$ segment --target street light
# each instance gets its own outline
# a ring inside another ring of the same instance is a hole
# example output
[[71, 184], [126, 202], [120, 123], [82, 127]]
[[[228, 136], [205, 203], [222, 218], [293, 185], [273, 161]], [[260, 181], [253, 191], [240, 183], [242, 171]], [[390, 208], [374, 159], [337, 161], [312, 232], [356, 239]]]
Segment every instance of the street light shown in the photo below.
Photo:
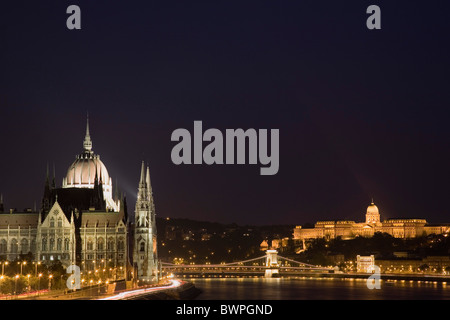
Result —
[[38, 278], [39, 276], [38, 287], [38, 294], [39, 296], [40, 288], [40, 284], [41, 278], [43, 274], [41, 273], [39, 273]]
[[51, 280], [53, 277], [54, 276], [50, 274], [48, 278], [49, 280], [49, 285], [48, 286], [50, 292], [51, 289]]
[[100, 279], [98, 282], [98, 295], [100, 295], [100, 285], [102, 281]]
[[4, 269], [5, 265], [8, 265], [8, 261], [4, 261], [2, 264], [2, 276], [4, 276]]
[[31, 275], [29, 274], [27, 274], [28, 286], [28, 292], [32, 291], [31, 290], [30, 279]]
[[35, 266], [35, 277], [37, 277], [38, 265], [42, 264], [41, 263], [39, 260], [39, 262], [35, 261], [37, 262], [34, 262]]
[[26, 265], [27, 262], [25, 261], [21, 262], [18, 262], [18, 264], [20, 264], [21, 273], [19, 274], [22, 275], [23, 274], [22, 269], [23, 271], [23, 265]]
[[14, 295], [16, 295], [17, 291], [17, 280], [19, 277], [19, 275], [16, 275], [15, 278], [15, 288]]

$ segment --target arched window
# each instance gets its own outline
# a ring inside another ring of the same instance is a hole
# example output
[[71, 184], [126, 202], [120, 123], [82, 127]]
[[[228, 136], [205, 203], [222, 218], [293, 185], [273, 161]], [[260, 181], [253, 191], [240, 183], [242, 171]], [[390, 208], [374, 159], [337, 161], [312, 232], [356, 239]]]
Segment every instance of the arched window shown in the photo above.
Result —
[[123, 239], [119, 239], [118, 244], [118, 250], [124, 250], [124, 243]]
[[28, 245], [28, 240], [24, 238], [21, 241], [21, 253], [26, 254], [24, 253], [28, 253], [29, 250]]
[[11, 242], [11, 253], [17, 253], [18, 251], [18, 243], [16, 239], [13, 239]]
[[0, 253], [6, 253], [7, 251], [7, 244], [6, 239], [5, 241], [4, 239], [0, 241]]
[[55, 221], [53, 217], [50, 219], [50, 227], [54, 227], [55, 225]]
[[47, 251], [47, 238], [43, 238], [42, 241], [42, 251]]
[[54, 241], [55, 243], [54, 238], [50, 238], [49, 250], [52, 251], [54, 250]]
[[68, 238], [65, 238], [64, 243], [64, 249], [65, 251], [69, 251], [70, 249], [70, 242]]
[[92, 239], [88, 239], [87, 246], [87, 250], [93, 250], [93, 244]]
[[60, 217], [59, 216], [58, 221], [57, 223], [58, 227], [62, 227], [62, 218]]
[[57, 251], [61, 251], [62, 249], [62, 240], [63, 239], [59, 238], [57, 240]]
[[145, 243], [143, 240], [140, 244], [140, 252], [144, 252], [145, 250]]
[[107, 250], [110, 251], [114, 251], [114, 240], [111, 238], [110, 238], [107, 243]]
[[104, 250], [104, 239], [102, 238], [98, 238], [97, 243], [97, 250]]

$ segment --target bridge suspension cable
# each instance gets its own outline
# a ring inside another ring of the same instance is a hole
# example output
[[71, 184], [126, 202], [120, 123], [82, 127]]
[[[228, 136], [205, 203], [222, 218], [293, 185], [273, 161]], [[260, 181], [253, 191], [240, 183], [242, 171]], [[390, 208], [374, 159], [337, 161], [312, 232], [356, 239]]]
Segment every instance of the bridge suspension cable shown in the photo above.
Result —
[[288, 262], [296, 263], [300, 265], [309, 267], [314, 268], [326, 269], [328, 270], [329, 268], [317, 266], [318, 265], [314, 265], [301, 262], [295, 260], [280, 256], [278, 256], [278, 259], [283, 260], [290, 261]]
[[[265, 260], [266, 258], [266, 256], [262, 256], [260, 257], [254, 258], [242, 261], [238, 261], [229, 263], [219, 264], [212, 264], [207, 266], [210, 267], [215, 267], [219, 266], [223, 267], [228, 266], [235, 266], [246, 263], [258, 260]], [[161, 262], [162, 265], [171, 266], [188, 266], [190, 265], [176, 264], [175, 264], [167, 262]]]
[[[240, 266], [246, 263], [247, 263], [259, 260], [265, 261], [267, 257], [266, 256], [262, 256], [260, 257], [254, 258], [242, 261], [238, 261], [234, 262], [221, 264], [199, 265], [195, 265], [175, 264], [167, 262], [162, 262], [160, 263], [164, 266], [171, 267], [206, 267], [210, 268], [217, 267], [221, 267]], [[297, 265], [313, 269], [324, 269], [329, 270], [329, 268], [319, 266], [305, 263], [301, 262], [281, 256], [277, 256], [279, 260], [297, 264]]]

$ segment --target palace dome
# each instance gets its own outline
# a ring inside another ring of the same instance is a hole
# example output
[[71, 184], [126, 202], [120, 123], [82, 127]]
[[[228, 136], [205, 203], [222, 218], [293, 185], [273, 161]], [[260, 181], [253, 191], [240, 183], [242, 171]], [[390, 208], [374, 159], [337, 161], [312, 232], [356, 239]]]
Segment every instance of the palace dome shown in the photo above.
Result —
[[64, 187], [78, 187], [93, 188], [94, 186], [96, 174], [97, 175], [98, 183], [102, 182], [102, 184], [109, 184], [110, 178], [106, 167], [98, 155], [84, 153], [79, 155], [78, 155], [76, 160], [72, 163], [67, 172], [66, 176], [64, 180]]
[[102, 184], [111, 185], [110, 178], [106, 167], [100, 159], [100, 155], [95, 155], [92, 149], [92, 142], [89, 131], [89, 118], [87, 121], [85, 138], [83, 142], [83, 146], [84, 152], [77, 156], [76, 159], [68, 169], [66, 176], [63, 180], [63, 188], [77, 187], [78, 188], [94, 188], [96, 174], [98, 179], [98, 183], [102, 182]]
[[102, 187], [104, 200], [106, 201], [106, 208], [118, 212], [120, 208], [120, 203], [118, 199], [114, 200], [112, 196], [112, 180], [104, 163], [100, 160], [100, 156], [95, 154], [92, 150], [92, 142], [89, 131], [89, 118], [87, 121], [85, 138], [83, 142], [83, 152], [76, 156], [76, 160], [69, 167], [66, 175], [63, 179], [62, 188], [87, 188], [94, 189], [97, 177], [97, 184]]
[[372, 202], [368, 207], [367, 210], [367, 214], [379, 214], [379, 211], [377, 206]]

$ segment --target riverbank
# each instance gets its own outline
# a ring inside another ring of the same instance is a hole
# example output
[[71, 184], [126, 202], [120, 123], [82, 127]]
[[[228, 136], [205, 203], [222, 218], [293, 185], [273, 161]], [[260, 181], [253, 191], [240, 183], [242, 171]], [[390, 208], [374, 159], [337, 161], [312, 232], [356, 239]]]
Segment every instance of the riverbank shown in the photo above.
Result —
[[156, 292], [150, 292], [150, 293], [137, 296], [138, 297], [127, 299], [130, 300], [188, 300], [195, 299], [202, 292], [200, 289], [196, 288], [194, 284], [190, 282], [184, 282], [180, 287], [165, 290], [161, 290]]
[[[450, 276], [428, 275], [418, 274], [392, 274], [380, 273], [380, 280], [405, 281], [412, 281], [428, 283], [428, 282], [439, 283], [450, 283]], [[291, 276], [283, 275], [283, 277], [296, 278], [324, 278], [347, 279], [367, 279], [372, 274], [364, 273], [331, 273], [309, 274], [298, 274], [294, 276], [292, 274]]]
[[[284, 272], [277, 274], [277, 277], [294, 279], [298, 278], [305, 279], [332, 278], [337, 279], [366, 279], [372, 274], [366, 273], [324, 273], [320, 272], [286, 273]], [[403, 281], [428, 282], [445, 283], [450, 283], [450, 276], [428, 274], [404, 274], [382, 273], [380, 275], [381, 280]], [[247, 273], [244, 275], [237, 273], [225, 273], [220, 275], [214, 274], [201, 274], [179, 275], [181, 279], [216, 279], [261, 278], [266, 278], [259, 273]]]

